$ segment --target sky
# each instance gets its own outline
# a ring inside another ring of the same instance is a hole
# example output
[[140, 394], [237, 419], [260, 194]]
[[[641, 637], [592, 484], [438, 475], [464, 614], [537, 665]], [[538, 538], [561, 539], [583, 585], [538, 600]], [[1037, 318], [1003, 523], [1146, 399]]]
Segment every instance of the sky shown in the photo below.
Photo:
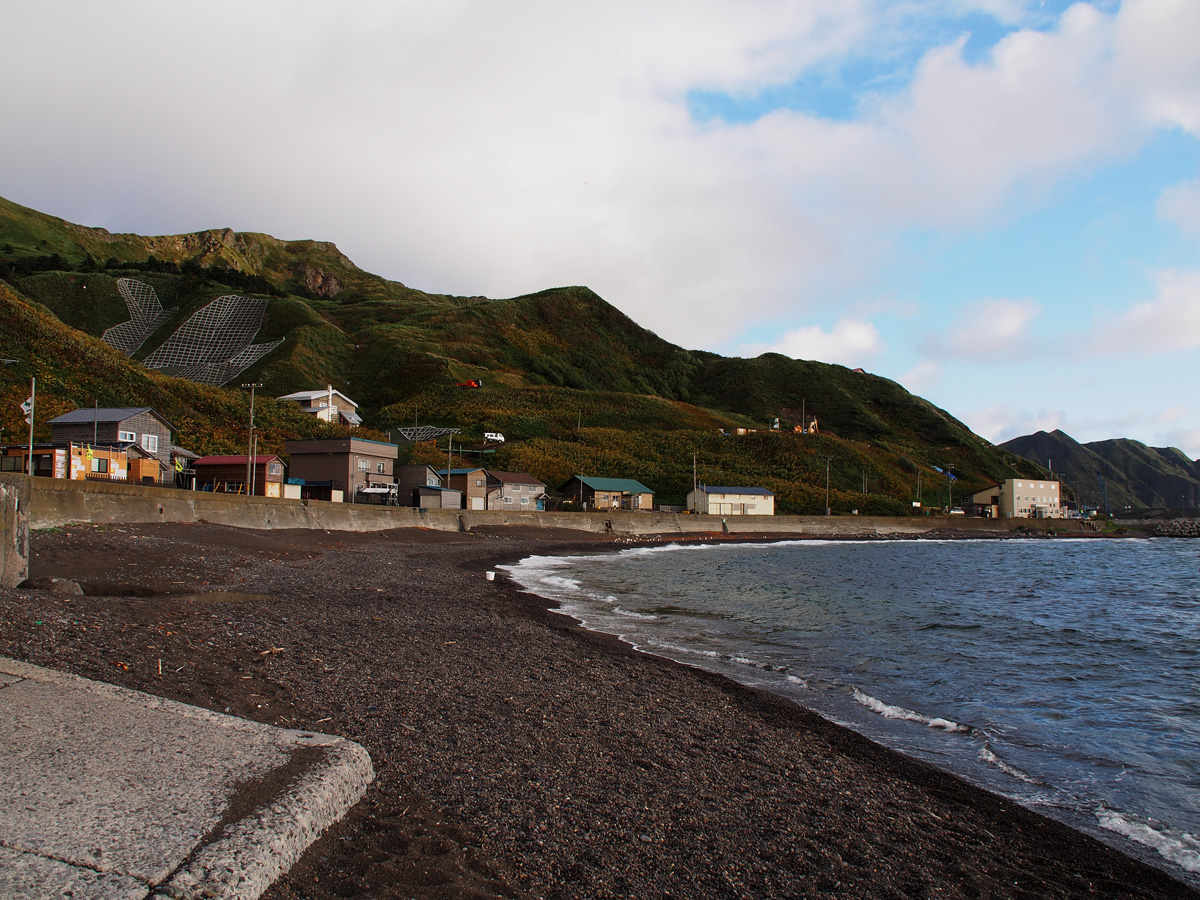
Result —
[[1200, 453], [1200, 0], [892, 0], [607, 0], [603, 3], [370, 0], [165, 3], [160, 0], [8, 0], [0, 5], [0, 196], [74, 222], [125, 232], [166, 235], [221, 227], [332, 241], [362, 268], [429, 292], [510, 297], [562, 285], [585, 284], [639, 323], [682, 346], [744, 357], [771, 352], [867, 369], [929, 399], [993, 442], [1058, 427], [1081, 442], [1123, 437]]

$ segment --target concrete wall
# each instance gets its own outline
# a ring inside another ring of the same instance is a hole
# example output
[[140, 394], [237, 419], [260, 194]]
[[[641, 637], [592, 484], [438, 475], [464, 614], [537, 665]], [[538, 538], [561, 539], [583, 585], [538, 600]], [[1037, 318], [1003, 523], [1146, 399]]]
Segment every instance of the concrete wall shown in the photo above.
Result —
[[663, 534], [792, 535], [882, 535], [917, 534], [940, 528], [985, 532], [1004, 532], [1017, 527], [1053, 527], [1063, 531], [1080, 529], [1079, 523], [1060, 520], [1035, 524], [1030, 520], [967, 519], [962, 517], [772, 516], [712, 516], [677, 513], [602, 511], [596, 513], [485, 511], [388, 507], [208, 493], [97, 482], [78, 482], [45, 478], [28, 479], [9, 476], [8, 483], [29, 484], [29, 528], [43, 528], [85, 523], [100, 524], [169, 522], [182, 523], [204, 522], [254, 529], [311, 528], [363, 532], [413, 527], [458, 531], [489, 527], [528, 526], [604, 533], [610, 521], [613, 533], [636, 536]]
[[28, 577], [29, 540], [29, 479], [22, 475], [0, 473], [0, 587], [15, 587]]

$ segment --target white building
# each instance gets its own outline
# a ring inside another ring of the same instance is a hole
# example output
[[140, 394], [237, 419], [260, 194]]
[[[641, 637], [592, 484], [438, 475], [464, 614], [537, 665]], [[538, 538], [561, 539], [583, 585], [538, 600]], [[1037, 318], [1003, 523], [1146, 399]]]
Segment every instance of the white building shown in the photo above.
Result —
[[765, 488], [747, 487], [701, 486], [687, 495], [687, 507], [697, 513], [713, 515], [774, 515], [774, 494]]
[[297, 392], [276, 398], [281, 401], [290, 401], [298, 403], [303, 410], [312, 414], [323, 421], [355, 427], [361, 424], [362, 420], [356, 413], [357, 404], [330, 385], [323, 390]]
[[971, 500], [976, 506], [991, 507], [991, 516], [1009, 518], [1061, 518], [1067, 515], [1061, 501], [1059, 481], [1049, 480], [1008, 479], [1004, 482], [990, 487], [973, 495]]

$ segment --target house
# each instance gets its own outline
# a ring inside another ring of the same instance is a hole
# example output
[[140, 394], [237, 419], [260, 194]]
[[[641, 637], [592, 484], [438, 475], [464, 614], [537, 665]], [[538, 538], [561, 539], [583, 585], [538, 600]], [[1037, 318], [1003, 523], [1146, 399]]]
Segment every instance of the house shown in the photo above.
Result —
[[[395, 444], [358, 438], [342, 438], [286, 441], [284, 447], [290, 458], [290, 471], [293, 480], [302, 479], [305, 485], [316, 483], [333, 491], [341, 491], [354, 503], [361, 489], [394, 484], [393, 468], [399, 450]], [[363, 500], [372, 495], [368, 491]]]
[[700, 486], [687, 495], [687, 507], [697, 513], [712, 515], [774, 515], [774, 493], [764, 488], [750, 487]]
[[323, 390], [305, 391], [296, 392], [276, 398], [281, 401], [295, 402], [306, 412], [314, 415], [322, 421], [354, 427], [360, 425], [362, 421], [356, 411], [358, 404], [330, 386]]
[[546, 488], [546, 484], [526, 473], [501, 472], [487, 469], [487, 497], [486, 508], [490, 510], [533, 510], [544, 509]]
[[[42, 442], [33, 444], [33, 475], [40, 477], [48, 477], [73, 480], [109, 480], [126, 481], [128, 469], [128, 450], [124, 447], [102, 447], [80, 444]], [[26, 473], [29, 467], [29, 444], [0, 446], [0, 471], [7, 472]]]
[[463, 497], [463, 508], [474, 510], [487, 510], [488, 484], [487, 472], [483, 467], [473, 468], [442, 469], [437, 471], [444, 486], [461, 492]]
[[971, 503], [977, 515], [1005, 518], [1062, 518], [1066, 516], [1066, 506], [1061, 502], [1060, 482], [1052, 480], [1010, 479], [972, 494]]
[[283, 497], [284, 466], [280, 457], [272, 455], [257, 455], [252, 458], [244, 455], [210, 456], [200, 457], [193, 462], [196, 489], [221, 493], [252, 494], [256, 496]]
[[90, 445], [94, 447], [134, 445], [142, 452], [131, 452], [129, 457], [138, 461], [128, 474], [129, 482], [172, 482], [174, 478], [171, 435], [175, 428], [150, 407], [126, 407], [122, 408], [108, 408], [78, 409], [50, 420], [52, 443], [65, 447], [70, 444]]
[[653, 509], [654, 492], [636, 480], [575, 475], [559, 489], [566, 499], [577, 501], [582, 509], [601, 510], [621, 509], [649, 511]]

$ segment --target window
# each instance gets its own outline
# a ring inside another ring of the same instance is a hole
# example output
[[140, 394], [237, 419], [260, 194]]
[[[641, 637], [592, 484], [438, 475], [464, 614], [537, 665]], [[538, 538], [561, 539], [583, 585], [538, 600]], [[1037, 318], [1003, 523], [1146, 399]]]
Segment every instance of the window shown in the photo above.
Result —
[[364, 459], [358, 459], [357, 462], [357, 468], [359, 472], [369, 472], [369, 462]]
[[283, 475], [283, 467], [281, 463], [277, 462], [272, 462], [267, 464], [267, 473], [270, 475]]
[[503, 499], [504, 504], [509, 504], [510, 506], [513, 502], [513, 498], [509, 496], [505, 496]]
[[0, 471], [24, 471], [24, 457], [18, 456], [6, 456], [0, 458]]
[[95, 473], [107, 473], [109, 466], [109, 459], [103, 458], [93, 457], [91, 461], [91, 471]]
[[529, 498], [524, 496], [520, 498], [520, 501], [522, 505], [527, 505], [529, 502]]
[[136, 443], [136, 432], [119, 430], [118, 433], [118, 441], [125, 443]]
[[385, 474], [385, 462], [381, 461], [377, 463], [377, 473], [381, 474]]
[[485, 486], [485, 482], [483, 479], [479, 479], [475, 482], [477, 487], [481, 487]]
[[158, 453], [158, 436], [151, 434], [143, 434], [141, 445], [143, 449], [150, 453]]

